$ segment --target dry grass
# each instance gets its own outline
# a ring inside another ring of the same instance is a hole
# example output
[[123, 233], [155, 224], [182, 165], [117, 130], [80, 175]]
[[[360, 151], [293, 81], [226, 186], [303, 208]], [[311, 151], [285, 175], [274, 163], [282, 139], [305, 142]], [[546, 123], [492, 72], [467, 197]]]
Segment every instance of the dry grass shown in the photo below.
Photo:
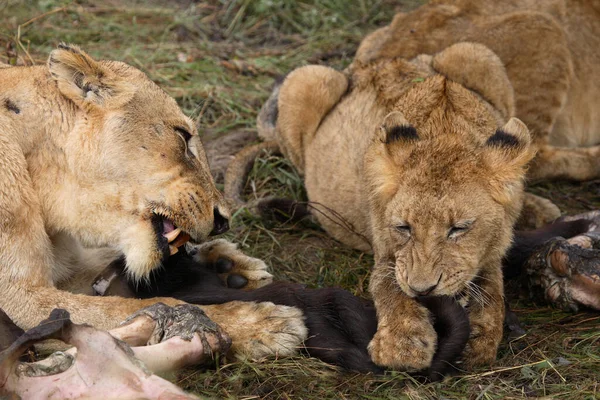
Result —
[[[140, 68], [176, 98], [186, 113], [199, 120], [202, 134], [212, 137], [238, 130], [254, 130], [254, 119], [275, 78], [306, 63], [321, 63], [341, 68], [349, 63], [361, 37], [378, 26], [388, 23], [395, 11], [415, 7], [420, 1], [346, 0], [212, 0], [204, 2], [189, 1], [83, 0], [68, 2], [57, 0], [20, 1], [0, 0], [0, 61], [16, 64], [43, 63], [49, 51], [61, 41], [77, 43], [95, 57], [123, 60]], [[538, 397], [580, 399], [600, 398], [599, 314], [595, 313], [572, 315], [534, 304], [524, 295], [511, 304], [528, 332], [524, 337], [502, 345], [498, 361], [494, 367], [464, 374], [436, 384], [420, 385], [401, 373], [389, 373], [383, 376], [342, 373], [314, 359], [299, 358], [251, 363], [240, 362], [222, 365], [216, 370], [189, 369], [179, 374], [178, 383], [187, 389], [212, 398], [346, 398], [385, 399], [457, 398], [480, 399]], [[306, 283], [312, 286], [337, 285], [364, 296], [372, 257], [340, 246], [316, 226], [306, 224], [295, 226], [269, 224], [244, 211], [235, 217], [235, 227], [228, 236], [241, 243], [247, 252], [267, 260], [278, 277]], [[248, 186], [249, 196], [275, 193], [302, 199], [304, 195], [301, 181], [286, 161], [266, 155], [256, 164]], [[554, 183], [534, 188], [534, 192], [553, 198], [567, 213], [600, 207], [599, 181], [583, 184]]]

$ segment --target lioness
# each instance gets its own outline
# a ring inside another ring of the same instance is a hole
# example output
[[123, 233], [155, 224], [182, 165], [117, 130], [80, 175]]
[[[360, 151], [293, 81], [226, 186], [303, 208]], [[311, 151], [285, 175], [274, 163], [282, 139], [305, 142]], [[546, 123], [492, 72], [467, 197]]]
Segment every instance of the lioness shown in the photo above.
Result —
[[[542, 180], [560, 178], [579, 180], [593, 179], [600, 176], [600, 114], [596, 111], [600, 105], [600, 56], [597, 50], [600, 46], [600, 3], [596, 0], [513, 0], [505, 1], [483, 0], [434, 0], [412, 12], [396, 14], [391, 24], [370, 34], [361, 43], [354, 58], [356, 63], [367, 63], [374, 60], [399, 57], [411, 59], [421, 54], [434, 54], [459, 41], [470, 41], [483, 44], [493, 51], [501, 60], [514, 92], [514, 102], [508, 112], [517, 116], [526, 124], [532, 135], [532, 141], [537, 151], [535, 161], [529, 166], [528, 180]], [[470, 79], [493, 79], [490, 71]], [[454, 65], [457, 70], [463, 65]]]
[[[600, 142], [600, 115], [594, 111], [598, 106], [599, 58], [595, 50], [600, 44], [600, 8], [597, 2], [565, 2], [560, 0], [507, 2], [463, 0], [432, 2], [412, 12], [397, 15], [391, 25], [368, 35], [360, 46], [353, 64], [343, 73], [321, 66], [306, 66], [293, 71], [272, 94], [258, 117], [260, 136], [273, 140], [303, 175], [308, 195], [318, 221], [330, 234], [347, 245], [376, 254], [370, 286], [379, 318], [378, 330], [369, 347], [373, 360], [380, 365], [398, 368], [420, 369], [430, 364], [436, 338], [427, 311], [413, 299], [424, 294], [457, 296], [467, 305], [473, 331], [464, 356], [468, 366], [493, 362], [502, 333], [503, 299], [501, 261], [511, 241], [513, 226], [524, 202], [523, 184], [526, 166], [538, 151], [527, 176], [534, 179], [566, 178], [583, 180], [600, 176], [599, 147], [579, 148], [556, 147], [595, 145]], [[538, 211], [537, 225], [558, 215], [558, 208], [543, 199], [527, 196], [529, 210]], [[234, 198], [239, 186], [235, 179], [237, 167], [233, 164], [225, 190]]]
[[[221, 233], [228, 229], [228, 213], [210, 175], [202, 145], [191, 120], [182, 113], [175, 101], [137, 69], [117, 61], [96, 61], [75, 46], [61, 45], [50, 56], [46, 66], [0, 68], [0, 249], [0, 307], [23, 329], [34, 327], [56, 307], [68, 310], [74, 322], [91, 324], [100, 329], [111, 329], [135, 311], [160, 301], [171, 306], [182, 302], [168, 298], [155, 298], [144, 300], [88, 296], [89, 292], [74, 294], [61, 289], [89, 287], [89, 282], [115, 258], [124, 255], [128, 274], [136, 280], [143, 279], [190, 237], [197, 242], [207, 241], [208, 235]], [[254, 356], [293, 353], [307, 333], [301, 312], [295, 308], [263, 303], [233, 303], [202, 307], [209, 317], [222, 326], [232, 338], [234, 350]], [[231, 261], [240, 256], [234, 246], [205, 245], [208, 252], [222, 251]], [[259, 271], [250, 271], [248, 276], [256, 278]]]

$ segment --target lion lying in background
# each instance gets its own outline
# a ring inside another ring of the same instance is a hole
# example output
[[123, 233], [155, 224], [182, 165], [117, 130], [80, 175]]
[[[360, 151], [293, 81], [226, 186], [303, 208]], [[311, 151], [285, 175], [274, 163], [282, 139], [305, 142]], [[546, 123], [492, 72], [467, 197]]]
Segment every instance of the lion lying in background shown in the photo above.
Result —
[[[535, 160], [529, 167], [528, 180], [546, 180], [560, 178], [582, 181], [597, 178], [600, 174], [600, 115], [596, 111], [600, 103], [600, 57], [597, 50], [600, 45], [600, 3], [595, 1], [533, 0], [496, 2], [491, 0], [465, 0], [453, 1], [435, 0], [411, 12], [396, 14], [391, 24], [368, 35], [361, 43], [355, 57], [355, 64], [362, 64], [377, 60], [400, 57], [410, 59], [422, 54], [434, 54], [459, 41], [471, 41], [485, 45], [500, 58], [509, 80], [515, 101], [507, 104], [507, 112], [520, 118], [530, 130], [534, 147], [538, 151]], [[471, 81], [494, 79], [491, 70], [479, 76], [470, 76]]]
[[[259, 116], [259, 132], [264, 139], [275, 139], [277, 144], [267, 143], [264, 147], [279, 147], [303, 175], [307, 191], [316, 219], [333, 237], [354, 248], [375, 253], [375, 265], [370, 285], [379, 320], [377, 333], [368, 347], [376, 364], [395, 368], [422, 369], [431, 363], [437, 338], [427, 311], [414, 300], [420, 295], [450, 295], [460, 299], [468, 308], [472, 331], [464, 356], [468, 366], [493, 362], [501, 338], [504, 309], [501, 262], [512, 239], [514, 225], [525, 201], [536, 225], [559, 216], [558, 209], [546, 200], [522, 193], [525, 174], [532, 179], [589, 179], [600, 176], [599, 146], [572, 148], [600, 143], [600, 116], [593, 111], [598, 105], [598, 57], [594, 50], [600, 43], [600, 9], [593, 3], [572, 3], [567, 10], [563, 1], [494, 2], [465, 0], [451, 3], [436, 0], [410, 13], [397, 15], [392, 24], [369, 35], [362, 43], [352, 65], [344, 74], [323, 66], [305, 66], [294, 71], [276, 88]], [[226, 176], [226, 196], [238, 200], [240, 170], [256, 152], [250, 148], [239, 156]]]
[[[211, 234], [220, 234], [228, 229], [228, 212], [210, 174], [202, 146], [194, 125], [171, 98], [140, 71], [121, 62], [95, 60], [75, 46], [62, 45], [50, 55], [46, 66], [0, 68], [0, 243], [0, 306], [21, 329], [33, 328], [55, 308], [67, 309], [75, 323], [87, 323], [104, 330], [113, 328], [134, 312], [159, 302], [174, 306], [183, 302], [169, 298], [125, 299], [118, 297], [91, 297], [91, 281], [113, 260], [124, 254], [127, 272], [132, 279], [143, 280], [191, 237], [196, 242], [205, 242]], [[306, 336], [302, 313], [298, 309], [266, 303], [232, 303], [200, 307], [231, 336], [233, 352], [256, 357], [293, 354]], [[233, 245], [206, 244], [203, 249], [212, 256], [225, 256], [236, 264], [233, 272], [247, 276], [251, 284], [267, 283], [271, 280], [264, 263], [249, 262]]]

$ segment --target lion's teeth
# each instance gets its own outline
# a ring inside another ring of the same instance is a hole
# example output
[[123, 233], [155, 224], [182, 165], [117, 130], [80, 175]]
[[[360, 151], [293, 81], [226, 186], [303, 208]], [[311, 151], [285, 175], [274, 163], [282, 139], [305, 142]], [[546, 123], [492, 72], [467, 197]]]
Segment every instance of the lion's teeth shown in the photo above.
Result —
[[177, 228], [167, 233], [164, 233], [163, 236], [167, 239], [169, 243], [175, 240], [180, 233], [181, 233], [181, 229], [179, 228]]
[[182, 232], [176, 239], [175, 241], [171, 242], [171, 245], [177, 247], [179, 247], [186, 243], [186, 242], [190, 240], [190, 236], [186, 232]]
[[178, 248], [174, 246], [170, 245], [169, 244], [170, 254], [171, 255], [173, 255], [177, 253], [178, 252]]

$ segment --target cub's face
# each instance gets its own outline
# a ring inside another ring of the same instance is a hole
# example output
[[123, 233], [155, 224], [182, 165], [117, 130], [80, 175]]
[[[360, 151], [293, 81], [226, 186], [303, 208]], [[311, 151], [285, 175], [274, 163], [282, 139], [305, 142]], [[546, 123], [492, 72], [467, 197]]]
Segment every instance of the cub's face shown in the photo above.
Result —
[[204, 241], [210, 233], [222, 233], [228, 229], [228, 214], [221, 195], [214, 185], [203, 148], [192, 121], [182, 113], [175, 101], [137, 69], [119, 62], [96, 61], [75, 47], [63, 46], [51, 54], [48, 65], [60, 91], [78, 107], [81, 115], [66, 139], [64, 150], [73, 180], [69, 198], [77, 217], [71, 229], [84, 243], [94, 246], [112, 246], [121, 250], [126, 258], [128, 272], [136, 278], [144, 277], [187, 240]]
[[[386, 116], [366, 155], [365, 166], [371, 211], [373, 244], [378, 267], [387, 268], [400, 289], [409, 296], [466, 294], [482, 297], [477, 283], [486, 278], [486, 268], [499, 268], [500, 262], [510, 243], [513, 225], [520, 210], [522, 198], [524, 166], [532, 156], [527, 128], [514, 118], [502, 127], [486, 103], [459, 85], [438, 76], [430, 78], [414, 90], [425, 90], [430, 99], [427, 105], [419, 104], [417, 100], [425, 96], [409, 93], [413, 101], [399, 101], [404, 105]], [[445, 90], [434, 90], [440, 85], [445, 85]], [[438, 93], [439, 98], [432, 100], [432, 93]]]
[[[486, 263], [498, 259], [505, 250], [510, 240], [511, 220], [507, 219], [503, 207], [494, 200], [484, 185], [471, 182], [452, 188], [435, 187], [430, 184], [423, 188], [423, 181], [410, 179], [398, 189], [397, 193], [382, 211], [382, 220], [388, 224], [378, 226], [379, 231], [376, 235], [385, 239], [385, 256], [387, 264], [401, 290], [411, 297], [430, 294], [435, 295], [453, 295], [471, 290], [472, 281], [476, 281]], [[423, 190], [415, 191], [414, 188], [421, 186]]]

